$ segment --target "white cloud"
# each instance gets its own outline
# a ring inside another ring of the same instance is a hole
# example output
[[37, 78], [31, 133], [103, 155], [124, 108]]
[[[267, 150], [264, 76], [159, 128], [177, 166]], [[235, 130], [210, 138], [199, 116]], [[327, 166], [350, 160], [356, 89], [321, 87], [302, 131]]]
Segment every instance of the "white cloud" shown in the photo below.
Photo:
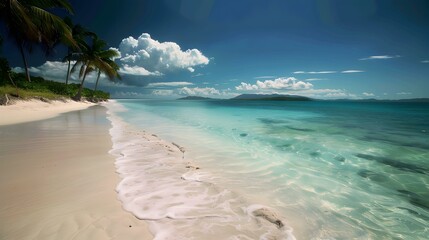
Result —
[[180, 89], [179, 89], [178, 93], [181, 95], [200, 96], [219, 95], [221, 94], [220, 91], [214, 88], [204, 87], [206, 88], [201, 88], [197, 87], [193, 88], [184, 87]]
[[158, 96], [170, 96], [174, 94], [174, 90], [155, 90], [151, 92], [153, 93], [151, 94]]
[[201, 73], [198, 73], [192, 76], [193, 77], [199, 77], [205, 75]]
[[12, 71], [16, 73], [24, 73], [24, 69], [21, 67], [14, 67], [10, 69], [12, 70]]
[[365, 71], [359, 70], [355, 70], [351, 69], [353, 70], [336, 71], [308, 71], [310, 72], [302, 71], [298, 71], [292, 72], [295, 74], [326, 74], [343, 73], [360, 73]]
[[126, 64], [124, 64], [120, 69], [120, 71], [118, 72], [125, 74], [141, 76], [162, 76], [163, 74], [158, 71], [152, 72], [151, 72], [147, 70], [143, 67], [137, 66], [130, 66]]
[[299, 95], [316, 98], [333, 98], [331, 99], [340, 98], [356, 98], [358, 97], [354, 94], [350, 93], [344, 89], [309, 89], [307, 90], [299, 91]]
[[258, 77], [254, 77], [254, 79], [271, 79], [277, 77], [275, 76], [256, 76]]
[[296, 71], [292, 73], [297, 74], [330, 74], [337, 73], [337, 71], [312, 71], [308, 72], [302, 71]]
[[376, 96], [372, 93], [364, 92], [361, 94], [367, 97], [371, 97]]
[[116, 91], [111, 94], [113, 98], [144, 98], [149, 96], [146, 94], [136, 92], [124, 91]]
[[338, 92], [328, 93], [323, 96], [323, 97], [328, 98], [344, 98], [349, 97], [349, 94], [345, 92], [340, 91], [342, 92]]
[[240, 85], [235, 87], [235, 89], [240, 91], [242, 90], [247, 91], [251, 90], [268, 89], [284, 89], [299, 90], [312, 88], [314, 86], [310, 83], [299, 81], [294, 77], [291, 77], [287, 78], [278, 78], [274, 80], [257, 81], [256, 84], [250, 84], [242, 82]]
[[420, 62], [422, 63], [429, 63], [429, 60], [424, 60], [422, 61]]
[[[68, 62], [52, 61], [46, 61], [45, 63], [39, 66], [35, 67], [30, 67], [29, 70], [32, 75], [42, 77], [48, 80], [53, 80], [63, 82], [65, 82], [66, 77], [68, 68]], [[78, 82], [78, 71], [70, 75], [69, 80]], [[93, 81], [96, 77], [96, 73], [91, 73], [87, 76], [86, 80]], [[24, 73], [24, 69], [20, 67], [15, 67], [12, 71]], [[71, 62], [71, 66], [73, 66], [75, 62]]]
[[146, 86], [149, 87], [173, 87], [186, 86], [193, 85], [193, 83], [189, 82], [157, 82], [155, 83], [150, 83]]
[[[69, 64], [65, 62], [53, 61], [46, 61], [45, 63], [37, 67], [30, 67], [29, 70], [32, 73], [36, 76], [40, 76], [50, 80], [64, 80], [65, 82], [67, 71], [68, 65]], [[20, 67], [15, 67], [12, 69], [14, 72], [23, 73], [24, 69]], [[71, 66], [73, 66], [74, 62], [73, 63], [72, 61]], [[77, 78], [73, 76], [73, 80]]]
[[235, 90], [242, 92], [244, 91], [249, 92], [261, 94], [288, 94], [305, 96], [315, 98], [357, 98], [357, 96], [343, 89], [314, 89], [314, 87], [310, 82], [300, 81], [293, 77], [288, 78], [278, 78], [274, 80], [268, 80], [264, 82], [258, 81], [254, 84], [243, 82], [239, 85], [235, 87]]
[[181, 87], [183, 88], [169, 89], [160, 89], [154, 90], [152, 91], [152, 95], [154, 95], [158, 97], [168, 97], [176, 96], [176, 97], [181, 95], [184, 96], [201, 96], [208, 97], [225, 98], [229, 98], [237, 96], [238, 94], [234, 92], [232, 92], [230, 88], [225, 89], [221, 90], [215, 88], [207, 87], [199, 88], [201, 87], [192, 87], [194, 88], [186, 87]]
[[158, 72], [163, 74], [167, 71], [173, 71], [179, 69], [183, 69], [191, 72], [195, 71], [194, 67], [201, 65], [206, 65], [209, 63], [209, 59], [205, 56], [197, 49], [190, 49], [183, 51], [179, 45], [173, 42], [160, 42], [154, 39], [147, 33], [144, 33], [137, 39], [130, 37], [123, 39], [119, 46], [119, 50], [121, 54], [120, 62], [132, 68], [136, 68], [140, 67], [147, 71], [134, 71], [135, 74], [140, 73], [145, 76], [147, 76], [149, 72], [154, 73]]
[[307, 78], [309, 79], [305, 79], [305, 81], [314, 81], [325, 80], [327, 79], [317, 78]]
[[360, 70], [343, 70], [345, 71], [341, 71], [341, 73], [361, 73], [365, 71]]
[[395, 94], [399, 95], [410, 95], [413, 93], [407, 92], [399, 92]]
[[361, 60], [378, 60], [389, 59], [402, 57], [399, 55], [373, 55], [375, 56], [371, 56], [364, 58], [358, 59]]
[[245, 82], [241, 82], [241, 84], [240, 85], [235, 87], [235, 89], [239, 91], [244, 90], [244, 91], [257, 90], [258, 88], [258, 86], [246, 83]]

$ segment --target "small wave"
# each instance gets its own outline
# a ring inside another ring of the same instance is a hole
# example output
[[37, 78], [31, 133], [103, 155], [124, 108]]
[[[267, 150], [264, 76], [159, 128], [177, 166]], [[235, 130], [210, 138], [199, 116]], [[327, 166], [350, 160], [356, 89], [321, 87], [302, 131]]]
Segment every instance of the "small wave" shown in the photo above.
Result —
[[125, 210], [130, 212], [140, 219], [147, 220], [156, 239], [283, 239], [294, 240], [292, 229], [286, 225], [286, 221], [272, 209], [266, 206], [251, 204], [241, 196], [234, 192], [217, 184], [213, 175], [185, 157], [185, 148], [176, 143], [172, 143], [162, 140], [158, 136], [136, 129], [122, 121], [115, 113], [118, 104], [107, 104], [109, 117], [112, 124], [110, 131], [112, 138], [113, 146], [110, 153], [116, 157], [115, 165], [121, 180], [116, 189], [119, 198]]

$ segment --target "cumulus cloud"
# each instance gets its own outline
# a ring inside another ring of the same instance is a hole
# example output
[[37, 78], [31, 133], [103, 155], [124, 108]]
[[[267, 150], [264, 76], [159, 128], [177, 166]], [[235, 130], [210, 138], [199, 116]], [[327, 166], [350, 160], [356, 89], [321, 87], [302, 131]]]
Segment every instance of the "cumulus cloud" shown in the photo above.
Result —
[[154, 39], [147, 33], [143, 33], [136, 39], [131, 36], [122, 40], [119, 46], [119, 50], [121, 54], [120, 62], [130, 68], [142, 68], [140, 72], [138, 71], [131, 72], [145, 76], [150, 75], [149, 73], [157, 73], [161, 74], [170, 71], [181, 69], [191, 72], [195, 72], [195, 67], [201, 65], [206, 65], [209, 63], [209, 59], [205, 56], [197, 49], [188, 49], [183, 52], [181, 48], [177, 43], [171, 42], [160, 42]]
[[[57, 81], [61, 80], [65, 81], [68, 67], [68, 63], [64, 62], [54, 61], [46, 61], [45, 63], [37, 67], [30, 67], [29, 70], [32, 74], [33, 75], [43, 77], [47, 79], [53, 80], [57, 80]], [[12, 69], [15, 72], [20, 72], [20, 73], [24, 72], [24, 69], [20, 67], [16, 67]], [[72, 80], [76, 80], [77, 76], [73, 75], [71, 76]], [[70, 63], [73, 65], [74, 63], [75, 62]]]
[[198, 73], [192, 76], [193, 77], [199, 77], [205, 75], [201, 73]]
[[[344, 89], [315, 89], [312, 83], [304, 81], [300, 81], [293, 77], [287, 78], [279, 78], [272, 80], [258, 81], [254, 84], [247, 83], [243, 82], [239, 85], [235, 87], [235, 91], [244, 92], [242, 91], [264, 94], [270, 93], [271, 94], [277, 93], [278, 94], [296, 94], [309, 97], [316, 98], [358, 98], [355, 94], [350, 93]], [[316, 79], [313, 80], [316, 81]]]
[[[50, 80], [65, 82], [66, 77], [68, 68], [68, 62], [52, 61], [46, 61], [45, 63], [39, 66], [35, 67], [30, 67], [29, 70], [31, 74], [35, 76], [39, 76], [44, 78]], [[96, 76], [96, 72], [91, 72], [93, 73], [88, 74], [86, 78], [86, 82], [95, 82]], [[71, 74], [69, 78], [70, 81], [79, 82], [78, 77], [78, 71]], [[20, 67], [16, 67], [11, 70], [18, 72], [24, 72], [24, 69]], [[105, 74], [101, 74], [100, 79], [105, 78]], [[71, 62], [71, 66], [73, 66], [75, 62]]]
[[410, 95], [413, 93], [407, 92], [399, 92], [395, 94], [399, 95]]
[[364, 92], [361, 94], [367, 97], [371, 97], [376, 96], [372, 93]]
[[184, 87], [180, 89], [179, 89], [178, 93], [181, 95], [185, 95], [200, 96], [219, 95], [221, 95], [221, 92], [218, 90], [214, 88], [204, 87], [206, 88], [201, 88], [197, 87], [193, 88]]
[[120, 73], [132, 75], [141, 76], [159, 76], [164, 75], [158, 71], [152, 72], [151, 72], [147, 70], [143, 67], [137, 66], [130, 66], [126, 64], [124, 64], [120, 69]]
[[154, 83], [150, 83], [146, 86], [150, 88], [151, 87], [173, 87], [186, 86], [193, 85], [193, 83], [189, 82], [158, 82]]
[[365, 72], [361, 70], [357, 70], [351, 69], [353, 70], [336, 71], [296, 71], [292, 73], [295, 74], [327, 74], [344, 73], [358, 73]]
[[254, 77], [254, 79], [271, 79], [277, 77], [275, 76], [256, 76], [258, 77]]
[[152, 94], [158, 96], [170, 96], [174, 94], [174, 90], [170, 90], [162, 89], [160, 90], [156, 90], [152, 91]]
[[139, 93], [140, 92], [124, 91], [115, 91], [117, 92], [113, 92], [112, 95], [113, 98], [147, 98], [148, 96], [147, 94]]
[[310, 83], [304, 82], [303, 81], [299, 81], [295, 78], [291, 77], [287, 78], [278, 78], [274, 80], [257, 81], [256, 84], [252, 84], [241, 82], [241, 84], [240, 85], [235, 87], [236, 90], [243, 91], [241, 90], [247, 91], [251, 90], [268, 89], [284, 89], [299, 90], [312, 88], [314, 86]]
[[244, 90], [245, 91], [257, 90], [259, 86], [250, 84], [249, 83], [241, 82], [241, 84], [240, 85], [235, 87], [236, 90], [240, 91]]
[[341, 73], [361, 73], [365, 71], [360, 70], [343, 70], [345, 71], [341, 71]]
[[330, 74], [337, 73], [337, 71], [308, 71], [310, 72], [302, 71], [296, 71], [292, 73], [297, 74]]
[[399, 55], [373, 55], [375, 56], [371, 56], [364, 58], [358, 59], [361, 60], [378, 60], [389, 59], [402, 57]]

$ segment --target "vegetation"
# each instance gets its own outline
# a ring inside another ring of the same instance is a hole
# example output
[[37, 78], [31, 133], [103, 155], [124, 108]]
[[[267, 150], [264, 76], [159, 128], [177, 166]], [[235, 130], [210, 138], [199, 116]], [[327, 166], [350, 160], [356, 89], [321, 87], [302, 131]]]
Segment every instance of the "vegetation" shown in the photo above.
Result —
[[98, 75], [96, 84], [96, 88], [102, 71], [111, 81], [112, 79], [119, 78], [118, 69], [119, 69], [112, 59], [119, 56], [118, 52], [112, 49], [106, 49], [107, 44], [96, 36], [92, 37], [92, 44], [88, 46], [85, 42], [85, 48], [79, 56], [76, 63], [72, 69], [72, 73], [79, 65], [80, 67], [79, 76], [82, 80], [77, 94], [74, 97], [75, 100], [80, 100], [82, 93], [83, 85], [87, 75], [91, 72], [98, 70]]
[[53, 9], [57, 8], [64, 9], [72, 14], [73, 10], [70, 4], [65, 0], [0, 0], [0, 13], [1, 19], [5, 24], [10, 35], [14, 40], [20, 51], [24, 64], [26, 73], [26, 77], [29, 82], [31, 81], [28, 69], [28, 65], [24, 49], [31, 50], [33, 44], [39, 44], [49, 52], [59, 40], [69, 45], [76, 45], [72, 37], [70, 28], [66, 25], [62, 19], [54, 14], [49, 12], [47, 9]]
[[66, 86], [68, 83], [71, 71], [71, 61], [76, 60], [77, 60], [77, 56], [81, 53], [86, 50], [87, 45], [86, 44], [85, 39], [90, 36], [94, 37], [97, 35], [94, 33], [89, 31], [79, 24], [75, 25], [69, 17], [65, 17], [67, 18], [64, 18], [64, 22], [69, 26], [72, 32], [72, 36], [78, 47], [74, 46], [70, 46], [69, 45], [67, 54], [64, 58], [63, 61], [67, 61], [68, 62], [68, 66], [66, 78]]
[[[73, 15], [73, 8], [67, 0], [0, 0], [0, 21], [4, 23], [9, 35], [18, 47], [24, 65], [25, 75], [12, 72], [7, 59], [0, 57], [0, 95], [6, 94], [24, 99], [35, 98], [51, 99], [72, 98], [80, 101], [82, 97], [92, 100], [104, 100], [110, 97], [108, 93], [97, 91], [100, 76], [103, 72], [110, 80], [121, 79], [118, 73], [119, 67], [113, 60], [120, 54], [116, 51], [108, 48], [106, 43], [97, 37], [95, 33], [89, 31], [79, 24], [75, 25], [69, 17], [61, 18], [49, 11], [53, 9], [62, 9]], [[63, 60], [68, 63], [68, 70], [65, 74], [66, 78], [64, 83], [46, 80], [40, 77], [30, 77], [26, 54], [26, 50], [30, 53], [34, 46], [40, 46], [49, 54], [59, 42], [65, 44], [69, 50]], [[94, 90], [84, 88], [85, 79], [89, 73], [98, 71], [97, 81]], [[81, 80], [81, 84], [68, 84], [70, 75], [80, 65], [79, 77]], [[72, 61], [76, 61], [75, 65], [71, 68]], [[0, 46], [3, 40], [0, 36]]]
[[[28, 99], [33, 98], [53, 100], [64, 99], [69, 99], [75, 95], [79, 88], [79, 84], [72, 84], [66, 85], [63, 83], [52, 81], [46, 80], [40, 77], [33, 77], [31, 82], [26, 81], [25, 74], [13, 74], [13, 78], [15, 83], [16, 83], [16, 87], [11, 84], [6, 82], [4, 78], [0, 82], [0, 95], [9, 94], [9, 95], [23, 99]], [[110, 98], [110, 94], [102, 91], [94, 91], [88, 88], [84, 88], [81, 95], [89, 100], [94, 101], [106, 100]]]

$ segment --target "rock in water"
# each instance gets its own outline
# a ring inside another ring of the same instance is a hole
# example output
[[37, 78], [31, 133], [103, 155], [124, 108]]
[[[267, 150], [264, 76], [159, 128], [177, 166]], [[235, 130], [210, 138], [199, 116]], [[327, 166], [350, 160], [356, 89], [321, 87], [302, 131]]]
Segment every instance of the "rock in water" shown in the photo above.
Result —
[[265, 219], [270, 222], [274, 224], [279, 228], [282, 228], [284, 225], [282, 221], [279, 218], [276, 213], [266, 208], [260, 208], [255, 210], [251, 213], [256, 217], [260, 217]]

